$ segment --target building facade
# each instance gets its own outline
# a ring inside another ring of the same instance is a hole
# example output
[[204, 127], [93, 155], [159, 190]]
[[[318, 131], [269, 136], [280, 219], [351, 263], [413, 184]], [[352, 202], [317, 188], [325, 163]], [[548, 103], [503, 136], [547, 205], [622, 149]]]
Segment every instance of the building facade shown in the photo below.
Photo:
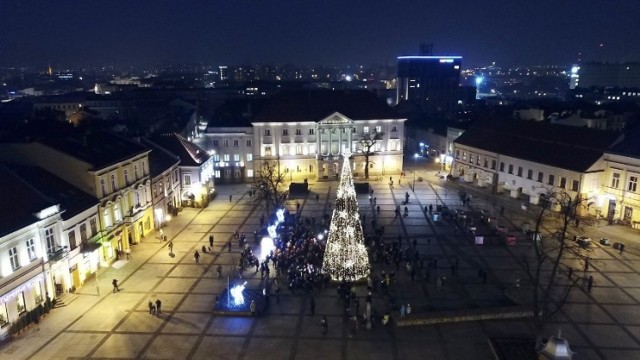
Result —
[[460, 95], [459, 87], [462, 57], [458, 56], [402, 56], [398, 59], [397, 98], [395, 102], [412, 101], [423, 106], [425, 111], [429, 113], [452, 113], [456, 108]]
[[248, 108], [246, 103], [235, 107], [239, 109], [235, 117], [228, 113], [223, 117], [210, 122], [207, 133], [199, 142], [214, 158], [216, 182], [221, 176], [227, 183], [231, 177], [233, 182], [242, 181], [251, 182], [265, 162], [277, 162], [286, 181], [323, 180], [334, 180], [339, 173], [340, 156], [347, 149], [354, 154], [354, 176], [364, 176], [365, 161], [363, 141], [376, 133], [375, 142], [369, 152], [369, 175], [395, 174], [401, 171], [404, 146], [404, 124], [405, 120], [372, 93], [365, 91], [313, 91], [284, 92], [268, 100], [262, 100]]
[[152, 229], [153, 216], [148, 157], [150, 150], [137, 143], [110, 133], [101, 132], [82, 136], [74, 135], [57, 139], [50, 139], [24, 144], [7, 144], [3, 146], [4, 155], [14, 160], [21, 161], [38, 166], [44, 169], [99, 200], [98, 208], [100, 235], [100, 262], [105, 265], [123, 258], [124, 254], [130, 250], [130, 245], [139, 243]]

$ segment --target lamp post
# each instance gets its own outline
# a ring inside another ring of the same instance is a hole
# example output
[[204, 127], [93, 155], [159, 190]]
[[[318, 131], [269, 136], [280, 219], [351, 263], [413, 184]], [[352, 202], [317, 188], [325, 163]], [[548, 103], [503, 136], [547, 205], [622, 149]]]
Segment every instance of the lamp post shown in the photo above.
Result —
[[417, 154], [416, 152], [414, 155], [414, 167], [413, 171], [414, 175], [413, 180], [413, 190], [415, 193], [415, 189], [416, 173], [416, 167], [417, 159], [419, 156], [418, 152]]

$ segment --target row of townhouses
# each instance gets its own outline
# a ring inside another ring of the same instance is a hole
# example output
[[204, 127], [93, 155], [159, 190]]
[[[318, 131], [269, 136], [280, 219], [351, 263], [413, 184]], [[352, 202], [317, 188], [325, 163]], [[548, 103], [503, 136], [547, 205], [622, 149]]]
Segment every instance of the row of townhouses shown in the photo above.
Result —
[[127, 260], [128, 254], [156, 228], [160, 227], [184, 206], [204, 206], [213, 192], [212, 159], [207, 153], [177, 134], [161, 135], [148, 139], [130, 140], [111, 133], [98, 132], [88, 134], [20, 143], [0, 144], [0, 193], [9, 206], [2, 207], [2, 224], [0, 228], [0, 338], [6, 336], [9, 329], [7, 325], [46, 300], [81, 287], [100, 267]]
[[640, 222], [640, 188], [638, 184], [640, 176], [640, 137], [638, 132], [615, 133], [592, 129], [533, 122], [518, 121], [500, 122], [475, 124], [461, 134], [454, 142], [452, 175], [460, 177], [463, 181], [487, 188], [497, 193], [508, 192], [512, 198], [521, 198], [526, 203], [537, 204], [544, 199], [548, 191], [565, 191], [575, 198], [587, 199], [581, 213], [604, 218], [611, 223], [617, 222], [636, 227]]

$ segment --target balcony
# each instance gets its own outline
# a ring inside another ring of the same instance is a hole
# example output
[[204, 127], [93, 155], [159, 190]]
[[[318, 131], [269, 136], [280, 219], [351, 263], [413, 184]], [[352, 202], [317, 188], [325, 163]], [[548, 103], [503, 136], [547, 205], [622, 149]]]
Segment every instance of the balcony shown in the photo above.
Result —
[[48, 252], [48, 257], [49, 261], [54, 262], [59, 261], [68, 253], [68, 249], [65, 245], [64, 247], [56, 247], [53, 252]]
[[389, 138], [392, 139], [399, 139], [399, 132], [395, 131], [393, 131], [389, 133]]
[[301, 135], [296, 135], [294, 139], [294, 142], [297, 143], [303, 143], [304, 141], [304, 137]]
[[273, 137], [271, 136], [263, 136], [263, 141], [262, 139], [263, 144], [273, 144]]
[[282, 137], [281, 135], [281, 143], [290, 143], [291, 141], [291, 137], [287, 135], [283, 135]]

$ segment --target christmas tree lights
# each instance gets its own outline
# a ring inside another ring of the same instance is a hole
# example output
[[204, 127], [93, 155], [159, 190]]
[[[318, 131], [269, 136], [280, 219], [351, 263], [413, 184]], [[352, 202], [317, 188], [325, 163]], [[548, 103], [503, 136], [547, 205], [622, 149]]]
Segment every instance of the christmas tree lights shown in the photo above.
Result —
[[365, 277], [369, 274], [370, 267], [367, 253], [364, 243], [364, 236], [358, 210], [358, 206], [349, 159], [350, 154], [345, 152], [335, 207], [333, 211], [323, 262], [323, 271], [334, 280], [343, 281], [355, 281]]

